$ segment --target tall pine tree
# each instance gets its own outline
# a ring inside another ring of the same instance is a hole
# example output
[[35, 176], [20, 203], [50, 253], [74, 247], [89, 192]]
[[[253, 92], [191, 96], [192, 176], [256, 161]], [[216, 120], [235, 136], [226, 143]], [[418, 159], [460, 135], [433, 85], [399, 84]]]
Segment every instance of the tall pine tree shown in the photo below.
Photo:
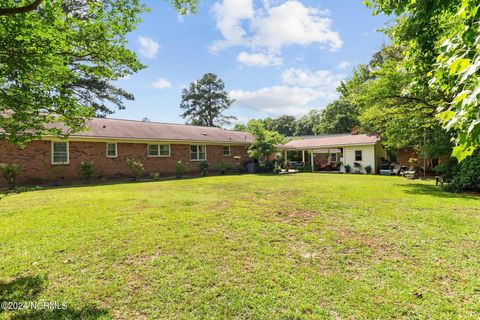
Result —
[[230, 107], [234, 100], [229, 98], [228, 94], [225, 90], [224, 82], [213, 73], [207, 73], [199, 80], [191, 83], [188, 89], [186, 87], [182, 93], [182, 100], [180, 107], [183, 111], [182, 117], [192, 124], [207, 126], [219, 126], [223, 124], [230, 124], [232, 119], [237, 119], [233, 116], [227, 116], [222, 113]]

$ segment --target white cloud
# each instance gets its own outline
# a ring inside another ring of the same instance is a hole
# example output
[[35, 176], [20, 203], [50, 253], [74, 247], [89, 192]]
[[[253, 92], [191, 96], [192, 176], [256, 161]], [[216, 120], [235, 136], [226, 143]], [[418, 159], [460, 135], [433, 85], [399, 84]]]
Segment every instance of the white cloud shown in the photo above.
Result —
[[342, 61], [342, 62], [338, 64], [337, 68], [341, 70], [343, 70], [349, 68], [351, 65], [351, 63], [347, 61]]
[[321, 70], [313, 71], [306, 69], [296, 69], [292, 68], [284, 71], [281, 75], [282, 85], [267, 87], [251, 91], [236, 90], [230, 91], [230, 96], [235, 100], [235, 105], [245, 108], [266, 113], [272, 116], [278, 116], [284, 114], [288, 114], [296, 116], [301, 116], [305, 114], [316, 105], [329, 103], [338, 97], [336, 90], [341, 81], [347, 75], [333, 73], [327, 70]]
[[172, 84], [165, 78], [159, 78], [158, 80], [152, 83], [152, 87], [153, 87], [157, 89], [162, 89], [171, 88], [172, 86]]
[[323, 70], [313, 71], [306, 69], [292, 69], [294, 68], [285, 70], [281, 75], [282, 82], [287, 85], [294, 86], [298, 86], [311, 88], [315, 88], [327, 91], [334, 93], [336, 88], [345, 77], [345, 74], [335, 74], [327, 70]]
[[276, 51], [287, 45], [299, 44], [304, 46], [317, 43], [323, 47], [327, 47], [332, 51], [338, 50], [342, 46], [343, 42], [338, 33], [331, 30], [331, 26], [332, 20], [327, 17], [327, 12], [316, 8], [304, 6], [301, 2], [294, 0], [289, 0], [278, 6], [269, 8], [266, 14], [253, 20], [251, 26], [253, 35], [251, 41], [253, 46], [258, 47], [264, 47], [270, 50]]
[[284, 64], [281, 58], [272, 54], [254, 53], [241, 52], [237, 57], [238, 61], [247, 65], [252, 66], [266, 67], [267, 66], [278, 66]]
[[264, 112], [270, 115], [276, 115], [289, 114], [298, 116], [306, 113], [312, 108], [306, 105], [320, 98], [329, 98], [329, 93], [312, 88], [308, 88], [281, 86], [265, 87], [255, 91], [248, 91], [238, 90], [230, 91], [230, 96], [236, 100], [235, 104], [242, 107], [258, 111]]
[[137, 39], [140, 45], [139, 53], [145, 57], [148, 58], [155, 58], [159, 50], [160, 46], [156, 41], [148, 37], [140, 36]]
[[223, 2], [217, 2], [213, 5], [213, 9], [216, 19], [216, 24], [224, 39], [215, 41], [210, 47], [210, 52], [215, 53], [230, 46], [247, 45], [245, 38], [246, 33], [241, 24], [242, 20], [253, 18], [254, 12], [252, 0], [223, 0]]
[[328, 16], [330, 12], [313, 7], [307, 7], [297, 0], [288, 0], [280, 4], [276, 1], [264, 0], [262, 8], [254, 8], [252, 0], [223, 0], [222, 2], [218, 2], [213, 6], [218, 28], [224, 38], [214, 42], [210, 47], [211, 53], [217, 53], [223, 49], [234, 46], [241, 46], [250, 48], [256, 52], [263, 52], [267, 55], [276, 55], [280, 53], [283, 47], [291, 45], [300, 45], [307, 46], [313, 44], [317, 44], [332, 51], [338, 50], [344, 44], [339, 34], [331, 29], [332, 20]]

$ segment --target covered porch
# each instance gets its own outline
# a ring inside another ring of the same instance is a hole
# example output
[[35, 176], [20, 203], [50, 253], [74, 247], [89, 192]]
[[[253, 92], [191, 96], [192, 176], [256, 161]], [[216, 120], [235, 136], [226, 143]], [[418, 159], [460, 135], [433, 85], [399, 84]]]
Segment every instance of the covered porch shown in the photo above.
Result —
[[314, 172], [342, 172], [343, 149], [341, 148], [302, 149], [288, 148], [282, 148], [281, 152], [283, 153], [285, 168], [295, 167], [297, 162], [303, 167], [309, 167], [309, 171]]

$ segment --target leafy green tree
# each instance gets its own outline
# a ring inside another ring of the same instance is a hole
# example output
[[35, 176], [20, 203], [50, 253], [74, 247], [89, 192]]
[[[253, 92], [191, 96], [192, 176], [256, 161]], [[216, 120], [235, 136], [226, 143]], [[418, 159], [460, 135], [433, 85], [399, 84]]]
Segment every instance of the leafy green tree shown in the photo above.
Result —
[[285, 136], [290, 136], [294, 135], [296, 127], [296, 119], [294, 116], [288, 115], [283, 115], [279, 117], [274, 119], [267, 118], [266, 121], [266, 126], [267, 130], [274, 131], [276, 131], [281, 134]]
[[388, 15], [393, 14], [397, 16], [395, 25], [388, 32], [397, 46], [401, 46], [406, 52], [403, 66], [410, 76], [411, 84], [409, 91], [413, 92], [427, 88], [435, 91], [443, 96], [443, 103], [438, 106], [437, 116], [442, 120], [444, 128], [451, 131], [454, 135], [456, 146], [453, 151], [453, 155], [461, 161], [473, 153], [480, 144], [480, 117], [479, 106], [480, 82], [479, 78], [480, 66], [480, 42], [479, 5], [477, 0], [403, 0], [399, 1], [381, 0], [367, 0], [363, 2], [368, 6], [374, 8], [374, 13], [382, 12]]
[[359, 125], [358, 117], [359, 115], [357, 108], [346, 99], [338, 99], [328, 105], [321, 111], [319, 123], [313, 128], [314, 134], [326, 134], [349, 133], [356, 127]]
[[243, 124], [237, 124], [239, 123], [235, 124], [232, 130], [235, 131], [240, 131], [244, 132], [247, 131], [247, 126]]
[[313, 135], [314, 133], [314, 127], [318, 125], [320, 123], [321, 113], [318, 109], [311, 109], [308, 114], [303, 116], [299, 119], [296, 121], [295, 128], [295, 136], [308, 135]]
[[269, 157], [277, 152], [279, 144], [283, 143], [285, 139], [281, 134], [275, 131], [271, 131], [266, 129], [265, 125], [262, 121], [256, 120], [250, 120], [247, 127], [249, 132], [255, 137], [254, 142], [249, 146], [248, 153], [251, 158], [256, 159], [261, 163], [265, 163], [268, 162]]
[[227, 116], [223, 114], [231, 105], [235, 101], [229, 98], [228, 92], [226, 92], [224, 82], [213, 73], [207, 73], [199, 80], [191, 83], [188, 89], [186, 87], [182, 93], [182, 99], [180, 107], [184, 111], [181, 116], [192, 124], [207, 126], [218, 126], [224, 124], [230, 124], [232, 119], [237, 119], [233, 116]]
[[[24, 13], [8, 11], [13, 2], [9, 1], [0, 1], [0, 7], [9, 14], [0, 16], [0, 129], [0, 139], [6, 139], [10, 142], [21, 144], [48, 134], [60, 136], [84, 129], [86, 119], [93, 116], [104, 116], [113, 112], [111, 107], [124, 108], [124, 100], [133, 100], [133, 95], [113, 85], [114, 81], [138, 71], [144, 67], [133, 52], [126, 48], [127, 41], [126, 35], [135, 29], [140, 20], [140, 15], [148, 9], [137, 0], [130, 1], [124, 0], [76, 0], [64, 1], [44, 0], [35, 10]], [[195, 0], [174, 0], [173, 4], [182, 14], [194, 8]], [[63, 129], [54, 128], [51, 124], [59, 121], [65, 125]], [[18, 7], [23, 7], [23, 0]]]

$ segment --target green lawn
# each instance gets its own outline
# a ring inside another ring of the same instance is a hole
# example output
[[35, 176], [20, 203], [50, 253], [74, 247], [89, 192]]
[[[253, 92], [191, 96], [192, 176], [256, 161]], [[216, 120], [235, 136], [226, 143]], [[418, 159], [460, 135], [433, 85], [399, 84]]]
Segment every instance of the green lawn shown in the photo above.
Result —
[[370, 319], [374, 318], [439, 319], [478, 319], [480, 315], [480, 198], [469, 195], [455, 195], [437, 191], [431, 182], [413, 181], [395, 177], [313, 174], [305, 174], [275, 176], [248, 175], [40, 190], [7, 196], [0, 200], [0, 301], [47, 301], [67, 304], [67, 310], [26, 312], [0, 311], [0, 318], [163, 319]]

